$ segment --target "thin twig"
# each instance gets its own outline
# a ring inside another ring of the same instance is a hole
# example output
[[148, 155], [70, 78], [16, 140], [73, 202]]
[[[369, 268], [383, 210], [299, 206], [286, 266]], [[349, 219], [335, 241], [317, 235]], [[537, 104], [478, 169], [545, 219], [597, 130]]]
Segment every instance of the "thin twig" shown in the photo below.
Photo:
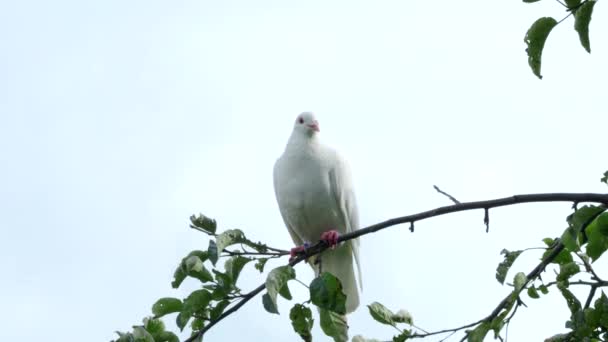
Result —
[[480, 320], [475, 322], [455, 328], [449, 329], [445, 329], [433, 332], [420, 334], [418, 333], [413, 334], [408, 338], [424, 338], [430, 336], [446, 333], [454, 333], [461, 330], [472, 327], [484, 321]]
[[278, 257], [289, 254], [289, 252], [253, 252], [245, 251], [247, 252], [234, 251], [225, 249], [222, 251], [228, 255], [226, 256], [265, 256]]
[[442, 194], [447, 197], [453, 202], [456, 204], [458, 204], [462, 203], [449, 194], [443, 191], [435, 185], [433, 185], [434, 189], [441, 194]]
[[603, 281], [598, 275], [593, 268], [586, 258], [581, 255], [579, 254], [581, 253], [576, 253], [576, 254], [582, 261], [585, 267], [586, 271], [591, 273], [593, 277], [591, 278], [598, 281], [600, 282]]
[[590, 308], [589, 307], [590, 305], [592, 300], [595, 295], [597, 287], [598, 286], [592, 286], [589, 294], [585, 303], [584, 309]]

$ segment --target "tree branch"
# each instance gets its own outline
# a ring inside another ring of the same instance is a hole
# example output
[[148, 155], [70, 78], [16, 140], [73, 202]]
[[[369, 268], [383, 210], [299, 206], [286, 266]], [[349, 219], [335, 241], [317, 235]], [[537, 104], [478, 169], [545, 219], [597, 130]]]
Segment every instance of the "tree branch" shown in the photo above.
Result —
[[[451, 213], [479, 209], [487, 209], [524, 203], [543, 202], [588, 202], [608, 204], [608, 194], [588, 193], [542, 193], [540, 194], [525, 194], [491, 200], [460, 203], [441, 207], [415, 214], [391, 219], [342, 235], [338, 238], [338, 242], [343, 242], [385, 229], [392, 226], [407, 223], [413, 224], [414, 222]], [[220, 315], [217, 319], [212, 321], [197, 333], [183, 342], [193, 342], [219, 322], [239, 309], [250, 300], [265, 289], [265, 282], [245, 295], [238, 303]], [[329, 247], [325, 242], [321, 241], [306, 250], [291, 261], [289, 265], [294, 266], [306, 259], [322, 252]], [[532, 271], [528, 275], [526, 284], [540, 273], [563, 249], [564, 245], [560, 242], [553, 250], [551, 254]], [[499, 305], [489, 316], [484, 319], [461, 328], [471, 327], [486, 320], [490, 320], [497, 316], [507, 303], [509, 295]], [[442, 331], [449, 332], [454, 330]]]

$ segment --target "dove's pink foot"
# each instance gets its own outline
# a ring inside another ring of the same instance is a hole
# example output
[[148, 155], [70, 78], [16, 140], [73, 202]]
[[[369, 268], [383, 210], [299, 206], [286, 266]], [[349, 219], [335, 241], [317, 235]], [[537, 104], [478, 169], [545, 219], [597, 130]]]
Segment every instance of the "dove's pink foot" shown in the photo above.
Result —
[[307, 242], [306, 241], [303, 245], [295, 247], [290, 250], [290, 261], [297, 257], [300, 254], [305, 252], [310, 246], [311, 245]]
[[325, 242], [329, 245], [330, 248], [334, 249], [336, 246], [338, 242], [339, 234], [336, 230], [331, 230], [324, 232], [321, 236], [321, 240]]

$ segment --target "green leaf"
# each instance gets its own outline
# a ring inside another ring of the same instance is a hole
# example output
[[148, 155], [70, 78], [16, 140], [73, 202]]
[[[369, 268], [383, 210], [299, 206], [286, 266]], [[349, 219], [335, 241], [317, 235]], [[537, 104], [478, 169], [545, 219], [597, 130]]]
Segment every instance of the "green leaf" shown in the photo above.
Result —
[[573, 316], [576, 312], [577, 312], [581, 310], [581, 304], [579, 300], [570, 292], [564, 284], [563, 282], [558, 282], [557, 286], [560, 291], [567, 302], [567, 304]]
[[204, 283], [213, 281], [213, 277], [209, 271], [204, 267], [203, 261], [200, 257], [195, 255], [190, 255], [185, 261], [185, 266], [187, 275], [198, 279]]
[[264, 269], [266, 262], [270, 259], [268, 258], [258, 258], [254, 266], [256, 270], [257, 269], [261, 274], [264, 270]]
[[[576, 210], [573, 214], [569, 215], [567, 219], [569, 226], [562, 235], [562, 241], [568, 251], [573, 252], [579, 250], [579, 234], [599, 216], [607, 209], [602, 206], [591, 206], [587, 205]], [[598, 246], [594, 245], [592, 249]]]
[[171, 284], [173, 288], [178, 288], [186, 277], [187, 277], [187, 273], [184, 267], [180, 264], [174, 273], [174, 279]]
[[377, 321], [383, 324], [394, 326], [396, 325], [392, 317], [395, 315], [394, 313], [379, 302], [374, 302], [368, 306], [368, 308], [371, 316]]
[[116, 332], [117, 335], [118, 333], [119, 337], [117, 340], [113, 340], [112, 342], [135, 342], [133, 335], [130, 333], [125, 333], [117, 331]]
[[249, 262], [253, 259], [240, 256], [236, 256], [229, 259], [227, 259], [224, 265], [226, 272], [231, 278], [233, 283], [236, 284], [238, 278], [243, 267]]
[[579, 8], [575, 10], [574, 15], [575, 19], [574, 28], [578, 33], [581, 44], [585, 49], [586, 51], [590, 53], [589, 27], [589, 25], [594, 6], [596, 2], [595, 0], [588, 0], [583, 3]]
[[608, 171], [606, 171], [603, 175], [603, 177], [599, 180], [602, 182], [608, 185]]
[[324, 333], [329, 336], [333, 338], [335, 342], [348, 342], [348, 326], [346, 322], [346, 317], [337, 313], [321, 308], [320, 311], [320, 325]]
[[[411, 335], [411, 330], [406, 330], [403, 330], [401, 334], [394, 336], [392, 340], [394, 342], [405, 342]], [[377, 340], [367, 340], [369, 341], [364, 341], [367, 342], [380, 342]]]
[[549, 291], [547, 287], [548, 286], [542, 285], [540, 286], [539, 287], [539, 291], [540, 289], [541, 293], [545, 294], [545, 295], [549, 293]]
[[542, 240], [547, 246], [548, 247], [552, 247], [554, 245], [555, 241], [555, 239], [549, 238], [545, 238]]
[[204, 320], [201, 318], [196, 318], [192, 321], [191, 326], [192, 330], [197, 331], [197, 330], [201, 330], [204, 326]]
[[[563, 249], [551, 262], [552, 263], [558, 264], [560, 265], [574, 261], [573, 260], [572, 256], [570, 253], [567, 249]], [[541, 256], [541, 260], [545, 260], [552, 252], [554, 248], [548, 248], [544, 253], [542, 257]]]
[[270, 296], [269, 293], [265, 293], [262, 297], [263, 306], [266, 311], [270, 313], [272, 313], [279, 314], [278, 307], [276, 302], [276, 298], [274, 301]]
[[579, 267], [575, 262], [571, 262], [563, 265], [560, 265], [560, 272], [557, 276], [557, 280], [560, 281], [565, 281], [567, 280], [574, 275], [580, 272], [580, 268]]
[[571, 226], [571, 227], [566, 228], [561, 238], [561, 240], [564, 245], [566, 250], [570, 252], [575, 252], [579, 250], [578, 237], [577, 239], [578, 234], [576, 230]]
[[[232, 290], [234, 286], [232, 279], [227, 273], [221, 272], [215, 269], [212, 270], [215, 276], [216, 283], [217, 283], [219, 288], [221, 288], [223, 294], [230, 292], [231, 288]], [[216, 299], [221, 299], [221, 297], [219, 298], [214, 296], [213, 298]]]
[[[269, 312], [274, 313], [278, 313], [277, 301], [277, 294], [282, 293], [280, 294], [285, 295], [288, 290], [284, 290], [283, 287], [286, 287], [289, 280], [295, 279], [295, 271], [292, 266], [281, 266], [274, 269], [268, 274], [266, 281], [267, 296], [263, 300], [264, 306]], [[266, 302], [270, 299], [270, 303]]]
[[194, 250], [184, 257], [174, 273], [174, 279], [172, 283], [172, 288], [178, 288], [186, 277], [189, 276], [196, 278], [203, 282], [212, 281], [211, 275], [205, 267], [204, 268], [203, 262], [209, 258], [207, 251]]
[[600, 298], [597, 299], [594, 304], [594, 312], [597, 317], [597, 324], [602, 327], [608, 327], [608, 299], [604, 292], [602, 291]]
[[208, 249], [209, 260], [211, 261], [214, 266], [217, 262], [219, 257], [218, 250], [216, 243], [214, 240], [210, 240], [209, 242]]
[[202, 214], [199, 214], [199, 216], [192, 215], [190, 218], [191, 224], [190, 226], [193, 228], [199, 228], [211, 235], [215, 234], [217, 227], [217, 222], [213, 219], [209, 218]]
[[506, 316], [508, 315], [512, 307], [512, 305], [510, 305], [504, 310], [496, 317], [491, 321], [490, 326], [490, 330], [491, 328], [494, 332], [495, 340], [499, 335], [500, 337], [500, 332], [504, 326], [506, 322], [505, 321]]
[[345, 314], [346, 310], [345, 306], [346, 300], [346, 296], [343, 291], [340, 281], [333, 275], [327, 272], [324, 272], [313, 280], [309, 286], [311, 302], [321, 308], [322, 308], [341, 314]]
[[565, 0], [565, 2], [568, 8], [573, 8], [579, 5], [581, 1], [582, 0]]
[[136, 342], [155, 342], [153, 336], [141, 326], [135, 326], [133, 332], [133, 336]]
[[522, 272], [520, 272], [515, 275], [513, 283], [514, 283], [515, 291], [518, 292], [522, 290], [525, 285], [527, 281], [527, 276]]
[[483, 342], [484, 339], [490, 329], [490, 322], [484, 322], [476, 327], [474, 330], [468, 332], [467, 337], [467, 341], [470, 342]]
[[284, 298], [288, 300], [292, 300], [292, 296], [289, 289], [288, 285], [286, 283], [286, 285], [282, 287], [279, 291], [279, 294]]
[[213, 321], [217, 319], [224, 311], [226, 307], [230, 304], [230, 301], [226, 300], [221, 300], [223, 301], [218, 302], [212, 310], [211, 308], [210, 315], [210, 319]]
[[157, 334], [164, 331], [165, 330], [165, 326], [163, 321], [159, 319], [147, 317], [143, 319], [144, 326], [144, 329], [153, 335]]
[[179, 338], [172, 332], [168, 331], [164, 331], [157, 334], [153, 334], [154, 340], [156, 342], [179, 342]]
[[589, 224], [595, 218], [607, 209], [602, 206], [586, 205], [577, 210], [573, 213], [567, 217], [567, 221], [577, 234], [581, 232], [585, 225]]
[[504, 284], [508, 271], [514, 262], [517, 258], [522, 252], [521, 250], [513, 251], [511, 252], [506, 249], [501, 250], [501, 254], [504, 254], [504, 259], [498, 266], [496, 272], [496, 278], [500, 284]]
[[553, 28], [557, 25], [557, 21], [553, 18], [549, 17], [542, 17], [535, 21], [529, 29], [526, 34], [524, 41], [527, 45], [528, 62], [534, 74], [540, 79], [542, 79], [541, 72], [541, 62], [543, 49], [548, 36]]
[[[604, 227], [600, 226], [599, 219], [606, 215], [606, 213], [604, 213], [590, 224], [587, 228], [586, 233], [587, 231], [588, 242], [586, 246], [586, 253], [593, 262], [600, 258], [603, 253], [608, 249], [608, 237], [602, 233], [601, 229]], [[604, 219], [601, 220], [604, 221]]]
[[608, 237], [608, 213], [604, 212], [594, 220], [594, 222], [597, 226], [599, 228], [597, 228], [604, 236]]
[[531, 298], [536, 299], [540, 298], [540, 297], [537, 291], [534, 287], [529, 287], [527, 291], [528, 296]]
[[157, 317], [161, 317], [167, 314], [178, 312], [182, 310], [182, 301], [176, 298], [166, 297], [158, 300], [153, 304], [152, 309], [152, 313]]
[[176, 324], [180, 329], [180, 331], [183, 331], [184, 328], [187, 324], [191, 316], [191, 313], [183, 311], [179, 313], [176, 318]]
[[182, 310], [176, 319], [176, 322], [178, 326], [182, 331], [192, 315], [196, 313], [202, 313], [206, 309], [209, 304], [211, 300], [211, 293], [205, 289], [201, 289], [192, 292], [184, 301]]
[[290, 311], [290, 318], [292, 326], [294, 330], [303, 340], [307, 342], [311, 342], [312, 340], [311, 330], [313, 326], [314, 322], [311, 311], [309, 308], [301, 304], [295, 304]]

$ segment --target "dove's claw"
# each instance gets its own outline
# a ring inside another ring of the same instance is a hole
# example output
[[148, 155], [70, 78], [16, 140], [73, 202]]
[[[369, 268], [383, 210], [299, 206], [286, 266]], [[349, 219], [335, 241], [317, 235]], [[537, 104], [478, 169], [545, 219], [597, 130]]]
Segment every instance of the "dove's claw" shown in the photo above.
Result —
[[290, 250], [290, 261], [294, 259], [300, 254], [306, 251], [310, 246], [311, 245], [307, 242], [304, 242], [304, 244], [300, 246], [295, 247]]
[[333, 249], [335, 248], [338, 242], [339, 234], [336, 230], [331, 230], [324, 232], [321, 236], [321, 240], [325, 242]]

